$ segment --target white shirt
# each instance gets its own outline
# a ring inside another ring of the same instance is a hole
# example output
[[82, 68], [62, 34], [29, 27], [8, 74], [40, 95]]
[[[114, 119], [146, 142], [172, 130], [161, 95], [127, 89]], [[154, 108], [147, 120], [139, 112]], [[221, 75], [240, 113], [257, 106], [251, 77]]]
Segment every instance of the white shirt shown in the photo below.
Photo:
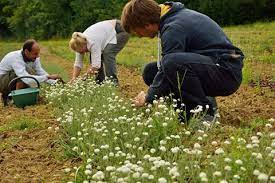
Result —
[[[117, 44], [116, 33], [115, 28], [116, 20], [108, 20], [100, 22], [99, 22], [88, 27], [83, 33], [86, 36], [87, 40], [87, 47], [88, 49], [91, 53], [91, 63], [92, 67], [96, 68], [100, 68], [101, 66], [101, 56], [102, 52], [107, 45], [107, 44], [111, 43], [112, 44]], [[83, 62], [84, 54], [81, 54], [76, 52], [75, 62], [74, 66], [81, 68], [83, 67]]]
[[[48, 73], [41, 67], [40, 58], [38, 58], [33, 62], [25, 62], [23, 58], [22, 51], [23, 50], [19, 50], [8, 53], [5, 57], [4, 57], [0, 63], [0, 76], [8, 73], [13, 70], [18, 77], [25, 76], [31, 76], [38, 80], [39, 83], [44, 82], [46, 82], [50, 84], [54, 84], [56, 81], [47, 78]], [[31, 79], [25, 78], [27, 79], [22, 79], [23, 82], [31, 86], [35, 84], [36, 82], [32, 79]], [[34, 69], [35, 72], [36, 70], [36, 75], [32, 75], [27, 72], [26, 67], [30, 67]]]

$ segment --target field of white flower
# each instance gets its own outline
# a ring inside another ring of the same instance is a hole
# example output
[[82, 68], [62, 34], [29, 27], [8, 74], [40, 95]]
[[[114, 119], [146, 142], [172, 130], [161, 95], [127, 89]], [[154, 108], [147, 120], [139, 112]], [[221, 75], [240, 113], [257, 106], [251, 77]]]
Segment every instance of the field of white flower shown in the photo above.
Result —
[[[161, 183], [172, 182], [259, 182], [275, 182], [275, 144], [274, 119], [252, 121], [250, 128], [236, 127], [217, 123], [211, 126], [203, 126], [180, 124], [177, 118], [177, 113], [173, 109], [173, 101], [168, 102], [164, 98], [142, 109], [137, 109], [132, 106], [130, 100], [122, 98], [112, 84], [107, 82], [102, 85], [97, 85], [91, 80], [86, 81], [78, 81], [71, 85], [57, 85], [47, 89], [45, 96], [58, 113], [58, 120], [62, 126], [63, 138], [62, 142], [66, 155], [81, 160], [81, 165], [77, 167], [68, 167], [64, 170], [68, 175], [68, 182], [157, 182]], [[193, 124], [199, 123], [199, 120], [194, 119]]]

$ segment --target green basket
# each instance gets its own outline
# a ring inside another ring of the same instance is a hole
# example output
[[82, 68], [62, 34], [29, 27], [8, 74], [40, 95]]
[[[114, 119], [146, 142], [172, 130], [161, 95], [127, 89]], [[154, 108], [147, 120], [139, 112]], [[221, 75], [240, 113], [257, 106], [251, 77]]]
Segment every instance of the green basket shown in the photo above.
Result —
[[30, 78], [35, 80], [37, 84], [37, 88], [28, 88], [24, 89], [14, 90], [10, 92], [9, 96], [11, 96], [15, 105], [20, 108], [24, 108], [26, 106], [32, 105], [36, 104], [38, 100], [40, 84], [39, 83], [34, 77], [28, 76], [21, 76], [23, 77], [18, 77], [12, 80], [9, 84], [9, 89], [11, 85], [19, 79], [24, 78]]

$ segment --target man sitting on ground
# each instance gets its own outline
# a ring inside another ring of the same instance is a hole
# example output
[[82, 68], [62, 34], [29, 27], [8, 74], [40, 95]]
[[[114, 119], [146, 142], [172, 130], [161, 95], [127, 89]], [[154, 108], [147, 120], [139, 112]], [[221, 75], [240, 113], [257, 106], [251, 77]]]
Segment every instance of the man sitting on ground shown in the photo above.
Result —
[[4, 56], [4, 57], [0, 63], [0, 91], [2, 94], [2, 99], [5, 105], [7, 105], [8, 95], [10, 90], [26, 88], [35, 84], [35, 80], [27, 78], [17, 81], [14, 86], [11, 86], [11, 88], [7, 88], [11, 80], [17, 77], [26, 76], [31, 76], [35, 78], [39, 82], [46, 82], [50, 84], [54, 84], [57, 79], [61, 79], [58, 74], [49, 75], [41, 66], [40, 60], [39, 56], [40, 50], [39, 44], [33, 39], [29, 39], [23, 44], [23, 49], [11, 52]]

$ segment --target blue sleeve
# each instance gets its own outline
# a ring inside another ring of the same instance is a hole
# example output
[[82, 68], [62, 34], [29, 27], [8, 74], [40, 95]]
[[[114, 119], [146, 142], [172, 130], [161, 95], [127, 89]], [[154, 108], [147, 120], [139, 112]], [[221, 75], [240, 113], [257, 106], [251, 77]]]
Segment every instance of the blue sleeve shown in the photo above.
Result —
[[146, 101], [146, 103], [152, 103], [153, 101], [153, 100], [157, 99], [162, 96], [167, 96], [170, 92], [170, 86], [169, 82], [162, 69], [159, 71], [158, 71], [154, 79], [152, 84], [150, 86], [147, 92]]
[[175, 27], [170, 26], [164, 30], [161, 36], [162, 50], [162, 54], [163, 56], [167, 54], [179, 52], [186, 52], [186, 38], [185, 34], [183, 30], [174, 26]]

